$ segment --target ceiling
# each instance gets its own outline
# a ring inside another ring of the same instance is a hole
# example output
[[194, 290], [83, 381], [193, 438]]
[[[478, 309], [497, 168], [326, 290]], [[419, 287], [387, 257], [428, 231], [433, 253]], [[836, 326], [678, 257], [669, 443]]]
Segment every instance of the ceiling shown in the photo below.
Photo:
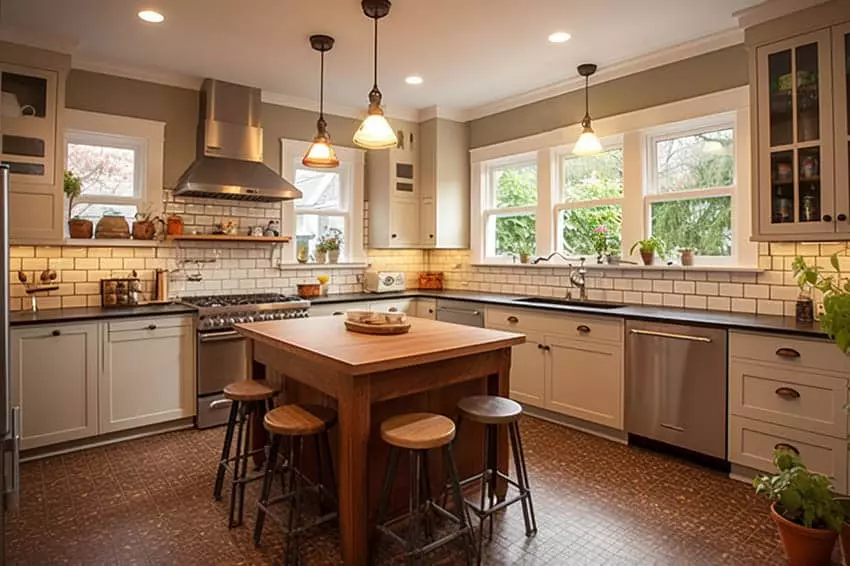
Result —
[[[391, 14], [380, 22], [380, 84], [388, 110], [434, 107], [463, 111], [574, 78], [579, 63], [592, 62], [603, 68], [737, 27], [733, 12], [758, 4], [758, 0], [459, 0], [394, 0]], [[318, 99], [318, 54], [310, 49], [307, 37], [317, 32], [335, 36], [336, 46], [326, 57], [326, 98], [329, 104], [365, 108], [371, 83], [372, 29], [357, 0], [179, 0], [2, 0], [2, 28], [35, 43], [65, 45], [79, 61], [189, 77], [211, 77], [247, 84], [290, 97], [311, 100]], [[156, 9], [167, 17], [163, 24], [145, 24], [135, 16], [141, 9]], [[569, 32], [573, 39], [560, 45], [547, 42], [548, 34], [561, 30]], [[413, 73], [425, 78], [421, 86], [405, 85], [404, 78]]]

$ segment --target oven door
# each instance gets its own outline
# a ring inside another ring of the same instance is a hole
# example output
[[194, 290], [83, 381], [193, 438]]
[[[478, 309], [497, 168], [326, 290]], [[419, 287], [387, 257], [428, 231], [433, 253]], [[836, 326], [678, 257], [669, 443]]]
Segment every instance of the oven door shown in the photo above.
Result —
[[226, 423], [229, 413], [230, 402], [221, 395], [223, 388], [231, 382], [247, 379], [247, 340], [235, 331], [220, 331], [202, 332], [198, 334], [197, 354], [198, 358], [198, 409], [197, 426], [201, 429]]

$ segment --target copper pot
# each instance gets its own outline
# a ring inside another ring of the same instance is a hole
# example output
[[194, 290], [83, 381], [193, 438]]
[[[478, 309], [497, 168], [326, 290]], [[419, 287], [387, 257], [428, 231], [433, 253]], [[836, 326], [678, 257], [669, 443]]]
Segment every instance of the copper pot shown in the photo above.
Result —
[[177, 215], [172, 215], [167, 218], [166, 227], [166, 232], [168, 236], [182, 235], [184, 231], [184, 223], [183, 218]]
[[145, 221], [137, 221], [133, 223], [133, 229], [132, 231], [133, 239], [140, 240], [153, 240], [156, 232], [154, 221], [150, 220]]
[[300, 297], [305, 299], [314, 298], [320, 296], [321, 292], [321, 286], [318, 284], [297, 284], [297, 293]]
[[68, 221], [69, 237], [75, 239], [91, 239], [93, 234], [94, 226], [90, 220], [75, 218]]

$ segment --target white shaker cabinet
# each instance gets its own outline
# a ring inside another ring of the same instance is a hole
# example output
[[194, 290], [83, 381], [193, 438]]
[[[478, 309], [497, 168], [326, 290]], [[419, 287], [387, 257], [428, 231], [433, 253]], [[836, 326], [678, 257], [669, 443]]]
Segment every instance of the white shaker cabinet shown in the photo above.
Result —
[[11, 373], [12, 405], [20, 405], [22, 422], [22, 450], [30, 449], [93, 436], [98, 433], [98, 323], [62, 324], [15, 328], [11, 332]]
[[140, 318], [104, 323], [104, 366], [99, 383], [100, 415], [100, 433], [107, 433], [190, 417], [195, 414], [194, 333], [191, 317], [169, 317], [165, 318]]

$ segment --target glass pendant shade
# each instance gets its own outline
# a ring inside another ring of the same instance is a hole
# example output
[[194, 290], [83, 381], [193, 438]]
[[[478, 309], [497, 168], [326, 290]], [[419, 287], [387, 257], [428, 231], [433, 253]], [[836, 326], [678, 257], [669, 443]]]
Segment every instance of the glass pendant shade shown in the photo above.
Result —
[[309, 147], [307, 152], [302, 160], [302, 164], [308, 167], [315, 168], [335, 168], [339, 166], [339, 161], [332, 146], [330, 144], [328, 139], [317, 135]]
[[356, 145], [365, 149], [371, 149], [375, 150], [392, 148], [397, 147], [398, 143], [397, 135], [379, 108], [375, 111], [370, 108], [369, 114], [356, 131], [353, 140]]
[[332, 37], [323, 35], [315, 35], [310, 38], [312, 48], [321, 52], [320, 85], [320, 113], [317, 122], [317, 132], [302, 161], [302, 165], [313, 168], [335, 168], [339, 167], [339, 161], [331, 144], [329, 135], [327, 131], [327, 124], [324, 118], [323, 111], [324, 87], [324, 54], [333, 47], [334, 41]]
[[591, 155], [599, 153], [602, 151], [602, 146], [592, 127], [589, 124], [584, 127], [582, 132], [573, 149], [573, 154], [578, 155]]

